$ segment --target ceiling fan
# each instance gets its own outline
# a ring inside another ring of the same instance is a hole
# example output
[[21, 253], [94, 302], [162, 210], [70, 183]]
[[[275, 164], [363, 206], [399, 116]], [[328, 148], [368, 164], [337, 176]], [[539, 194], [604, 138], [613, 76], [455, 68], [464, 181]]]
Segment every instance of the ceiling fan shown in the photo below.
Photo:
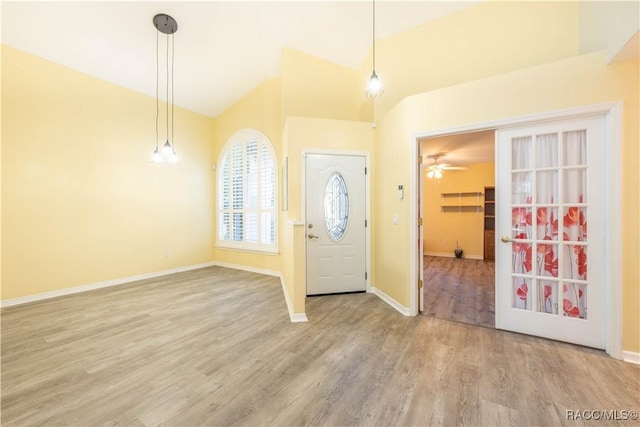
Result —
[[439, 160], [443, 157], [445, 157], [447, 153], [435, 153], [437, 154], [428, 155], [427, 158], [433, 160], [433, 164], [428, 166], [427, 169], [428, 170], [427, 175], [428, 178], [433, 178], [440, 179], [443, 175], [443, 171], [452, 170], [463, 170], [468, 169], [465, 167], [455, 166], [445, 163], [440, 163]]

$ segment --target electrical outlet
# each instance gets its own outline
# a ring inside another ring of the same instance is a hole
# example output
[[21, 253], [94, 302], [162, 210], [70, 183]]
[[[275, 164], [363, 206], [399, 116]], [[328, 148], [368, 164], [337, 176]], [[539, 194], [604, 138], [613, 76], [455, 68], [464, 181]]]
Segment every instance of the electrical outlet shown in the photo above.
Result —
[[170, 250], [168, 249], [167, 248], [164, 252], [164, 256], [167, 258], [170, 257]]

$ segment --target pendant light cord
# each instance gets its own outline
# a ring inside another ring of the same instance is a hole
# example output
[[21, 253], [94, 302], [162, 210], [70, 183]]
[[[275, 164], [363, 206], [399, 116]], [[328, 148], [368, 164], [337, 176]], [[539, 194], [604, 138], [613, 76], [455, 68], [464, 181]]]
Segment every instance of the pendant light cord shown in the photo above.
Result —
[[175, 106], [174, 97], [174, 65], [175, 43], [173, 33], [171, 36], [172, 47], [171, 70], [171, 137], [172, 145], [175, 153], [174, 127], [174, 104]]
[[169, 141], [169, 36], [167, 33], [166, 62], [166, 99], [166, 113], [167, 111], [166, 120], [166, 129], [167, 141]]
[[156, 151], [158, 151], [159, 143], [158, 144], [159, 134], [159, 30], [156, 33], [156, 91]]
[[372, 28], [373, 28], [372, 32], [373, 50], [373, 61], [372, 66], [374, 74], [375, 72], [375, 63], [376, 53], [375, 32], [375, 16], [376, 12], [375, 7], [375, 0], [372, 0], [373, 8], [373, 23]]

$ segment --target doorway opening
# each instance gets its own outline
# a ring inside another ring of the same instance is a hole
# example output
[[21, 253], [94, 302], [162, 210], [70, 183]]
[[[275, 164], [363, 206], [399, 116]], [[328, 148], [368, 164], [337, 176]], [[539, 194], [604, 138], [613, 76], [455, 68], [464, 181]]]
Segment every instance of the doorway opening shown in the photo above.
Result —
[[421, 314], [428, 316], [491, 328], [495, 328], [495, 268], [494, 264], [495, 228], [495, 131], [487, 130], [419, 139], [419, 149], [421, 154], [420, 183], [422, 190], [420, 204], [422, 223], [422, 264], [423, 283], [420, 298], [423, 302]]

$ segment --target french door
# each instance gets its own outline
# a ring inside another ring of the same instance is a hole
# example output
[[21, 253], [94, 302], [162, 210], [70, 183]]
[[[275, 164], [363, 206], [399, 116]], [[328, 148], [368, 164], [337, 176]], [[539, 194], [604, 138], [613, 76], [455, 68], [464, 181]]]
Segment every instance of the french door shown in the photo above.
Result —
[[609, 208], [606, 204], [606, 129], [604, 116], [590, 117], [502, 130], [496, 132], [496, 207], [496, 328], [503, 329], [598, 348], [606, 347], [605, 288], [606, 273], [605, 254], [606, 213]]

